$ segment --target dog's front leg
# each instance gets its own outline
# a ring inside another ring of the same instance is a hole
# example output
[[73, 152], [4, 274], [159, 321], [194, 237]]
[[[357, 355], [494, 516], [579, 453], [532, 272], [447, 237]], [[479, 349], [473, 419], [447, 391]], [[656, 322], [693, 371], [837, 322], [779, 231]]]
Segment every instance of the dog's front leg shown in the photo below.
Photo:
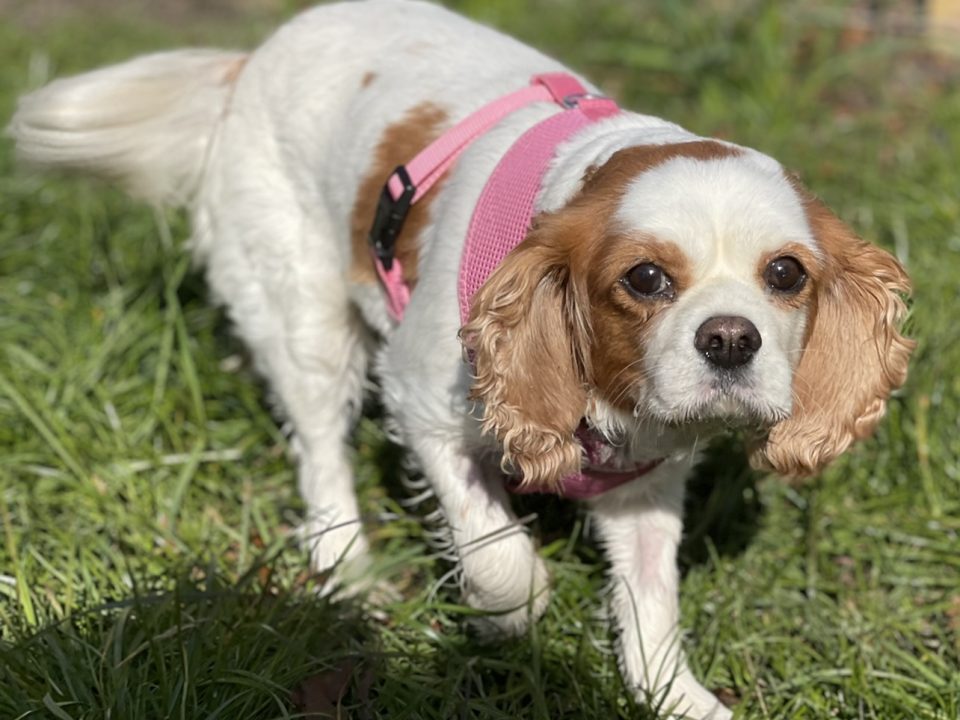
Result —
[[679, 575], [676, 563], [676, 553], [681, 536], [685, 469], [668, 462], [649, 476], [605, 494], [592, 503], [592, 511], [610, 563], [613, 613], [619, 634], [621, 667], [627, 682], [637, 689], [639, 697], [670, 717], [722, 720], [732, 717], [731, 713], [691, 675], [680, 647], [678, 596]]
[[548, 574], [543, 560], [538, 556], [529, 534], [513, 513], [499, 473], [457, 449], [458, 442], [453, 439], [444, 440], [424, 432], [412, 444], [441, 505], [461, 567], [461, 580], [465, 601], [469, 606], [491, 613], [478, 619], [474, 624], [483, 634], [520, 634], [543, 613], [549, 599]]

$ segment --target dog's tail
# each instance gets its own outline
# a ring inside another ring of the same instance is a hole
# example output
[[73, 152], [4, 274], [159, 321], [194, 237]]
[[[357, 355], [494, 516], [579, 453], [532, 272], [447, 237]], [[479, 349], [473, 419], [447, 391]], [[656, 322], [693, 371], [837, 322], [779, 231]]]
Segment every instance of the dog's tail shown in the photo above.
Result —
[[143, 56], [121, 64], [58, 80], [22, 98], [6, 132], [15, 139], [19, 158], [32, 165], [92, 173], [120, 183], [130, 194], [157, 204], [176, 205], [186, 202], [196, 190], [217, 125], [227, 106], [235, 80], [247, 57], [241, 53], [192, 49]]

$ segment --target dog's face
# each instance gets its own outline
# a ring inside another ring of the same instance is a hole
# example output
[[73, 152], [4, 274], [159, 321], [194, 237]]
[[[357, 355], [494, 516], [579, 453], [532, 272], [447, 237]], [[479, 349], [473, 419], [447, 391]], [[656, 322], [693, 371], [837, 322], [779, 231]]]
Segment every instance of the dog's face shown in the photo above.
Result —
[[[779, 169], [719, 146], [710, 147], [718, 156], [710, 161], [682, 155], [665, 160], [630, 180], [589, 265], [593, 325], [595, 329], [594, 366], [604, 368], [599, 379], [604, 396], [621, 409], [671, 425], [718, 420], [769, 425], [788, 416], [792, 407], [791, 376], [802, 346], [821, 260], [798, 197]], [[621, 342], [621, 338], [643, 337], [642, 344]]]
[[717, 425], [748, 425], [760, 438], [751, 455], [755, 463], [788, 474], [813, 473], [857, 439], [869, 433], [882, 415], [889, 392], [903, 383], [911, 345], [897, 331], [909, 282], [899, 264], [886, 253], [862, 241], [768, 157], [723, 144], [702, 142], [623, 149], [587, 176], [580, 192], [564, 209], [538, 218], [533, 230], [478, 293], [464, 337], [474, 350], [477, 376], [473, 395], [484, 402], [484, 426], [501, 440], [506, 460], [520, 470], [526, 482], [549, 486], [580, 466], [580, 449], [572, 434], [580, 419], [628, 418], [701, 432]]

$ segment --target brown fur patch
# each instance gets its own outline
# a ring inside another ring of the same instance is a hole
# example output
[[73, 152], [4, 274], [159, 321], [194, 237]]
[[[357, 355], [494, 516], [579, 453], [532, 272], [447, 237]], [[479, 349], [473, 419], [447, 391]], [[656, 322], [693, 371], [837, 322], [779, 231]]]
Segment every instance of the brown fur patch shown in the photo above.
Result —
[[507, 257], [474, 298], [470, 321], [463, 330], [464, 343], [474, 351], [476, 377], [471, 396], [484, 403], [484, 431], [496, 436], [503, 446], [505, 466], [520, 472], [524, 484], [550, 490], [565, 476], [581, 468], [581, 448], [573, 434], [586, 410], [589, 394], [596, 388], [610, 403], [632, 407], [631, 391], [642, 381], [643, 337], [656, 313], [669, 301], [628, 297], [619, 280], [632, 266], [649, 259], [665, 268], [680, 289], [690, 284], [688, 263], [678, 247], [650, 238], [631, 238], [615, 231], [609, 224], [630, 180], [677, 156], [706, 160], [737, 156], [741, 151], [711, 140], [660, 146], [637, 146], [618, 151], [604, 165], [588, 170], [581, 190], [564, 209], [536, 217], [530, 234]]
[[[359, 187], [351, 217], [351, 233], [352, 261], [349, 274], [351, 282], [366, 283], [378, 283], [369, 248], [368, 236], [383, 186], [395, 167], [408, 162], [442, 133], [448, 118], [447, 111], [433, 103], [425, 102], [410, 108], [401, 120], [386, 128], [374, 153], [372, 164]], [[444, 180], [444, 175], [425, 196], [412, 207], [396, 242], [395, 253], [403, 268], [404, 279], [412, 289], [417, 282], [418, 237], [430, 219], [430, 206]]]
[[687, 158], [703, 161], [708, 161], [739, 156], [743, 154], [742, 150], [714, 140], [698, 140], [689, 142], [658, 145], [646, 145], [629, 147], [618, 151], [602, 166], [589, 168], [584, 180], [583, 192], [593, 189], [601, 194], [610, 196], [615, 201], [621, 197], [626, 186], [629, 182], [643, 173], [674, 159]]
[[361, 80], [361, 87], [366, 88], [377, 78], [377, 74], [371, 71], [367, 71], [363, 76]]
[[805, 348], [793, 375], [794, 407], [790, 417], [772, 428], [764, 442], [755, 448], [751, 460], [755, 466], [773, 469], [783, 474], [799, 476], [815, 473], [849, 447], [850, 443], [868, 436], [884, 414], [888, 395], [905, 382], [909, 357], [916, 343], [900, 335], [899, 326], [906, 310], [902, 296], [910, 292], [909, 278], [893, 256], [859, 238], [831, 211], [793, 179], [794, 187], [804, 204], [808, 221], [827, 259], [820, 278], [815, 278]]

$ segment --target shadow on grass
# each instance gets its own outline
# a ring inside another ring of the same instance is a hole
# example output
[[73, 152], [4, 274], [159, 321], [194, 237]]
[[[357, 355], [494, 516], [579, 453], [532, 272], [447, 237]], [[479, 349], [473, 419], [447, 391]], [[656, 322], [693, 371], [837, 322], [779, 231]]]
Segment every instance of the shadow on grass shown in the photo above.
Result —
[[0, 716], [7, 718], [231, 718], [449, 718], [453, 717], [650, 718], [649, 712], [626, 698], [613, 657], [563, 640], [549, 642], [532, 630], [529, 638], [490, 645], [479, 643], [462, 630], [457, 616], [464, 610], [418, 602], [389, 607], [373, 617], [352, 602], [331, 603], [304, 589], [281, 591], [248, 580], [231, 586], [213, 578], [200, 582], [184, 578], [172, 592], [138, 595], [92, 608], [7, 644], [0, 644]]
[[[202, 583], [183, 579], [172, 592], [134, 596], [92, 608], [0, 648], [0, 717], [115, 718], [257, 718], [293, 716], [293, 690], [307, 678], [333, 678], [345, 667], [364, 667], [368, 660], [372, 629], [355, 607], [342, 603], [335, 606], [309, 593], [257, 589], [253, 582], [230, 586], [212, 578]], [[335, 707], [337, 696], [332, 689], [326, 705]], [[313, 697], [312, 702], [318, 707], [324, 700]]]
[[684, 570], [708, 562], [713, 551], [722, 557], [738, 556], [747, 548], [759, 529], [762, 513], [762, 507], [757, 490], [758, 475], [749, 468], [742, 441], [736, 437], [724, 437], [712, 443], [705, 456], [688, 482], [685, 515], [684, 539], [679, 552], [681, 566]]

